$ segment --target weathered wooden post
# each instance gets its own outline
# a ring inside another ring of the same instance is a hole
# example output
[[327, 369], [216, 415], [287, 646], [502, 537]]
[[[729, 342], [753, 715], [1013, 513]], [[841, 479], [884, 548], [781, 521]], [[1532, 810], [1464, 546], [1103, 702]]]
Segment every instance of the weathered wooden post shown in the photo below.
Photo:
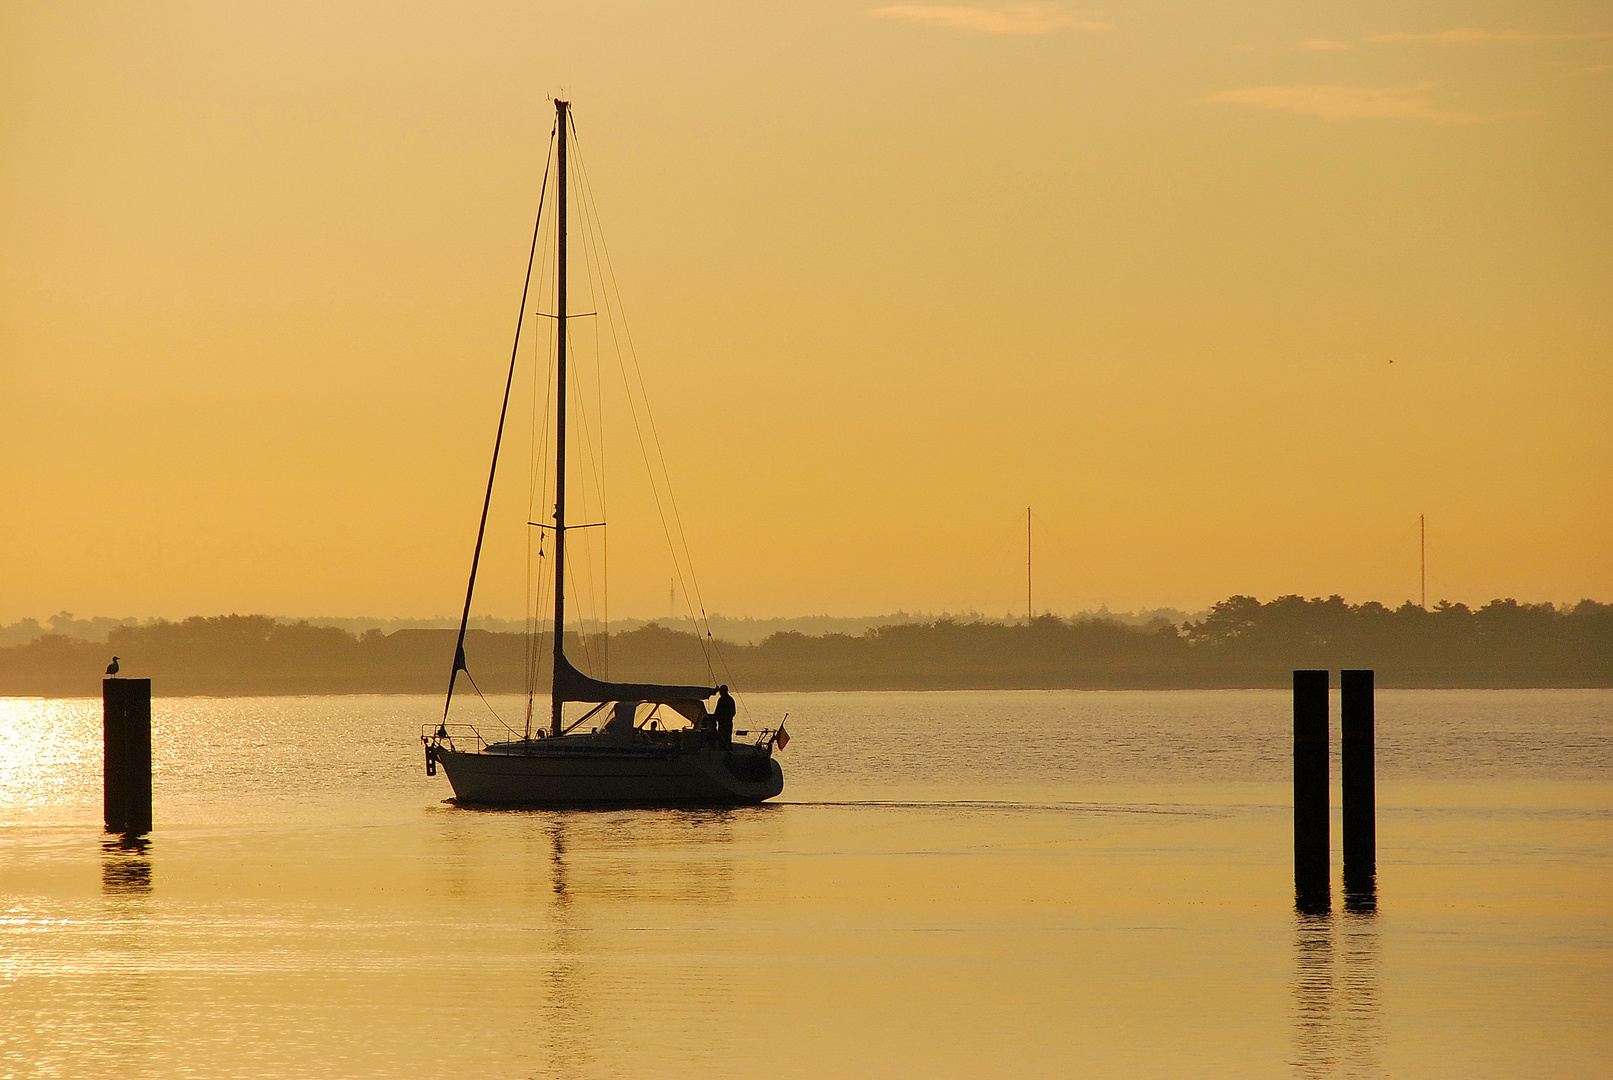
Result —
[[1329, 672], [1325, 670], [1294, 670], [1293, 675], [1294, 848], [1295, 906], [1303, 914], [1324, 914], [1331, 910], [1330, 881], [1330, 837], [1328, 775]]
[[1341, 671], [1341, 739], [1343, 875], [1346, 907], [1353, 910], [1374, 910], [1376, 906], [1375, 769], [1375, 703], [1374, 670], [1366, 669]]
[[103, 682], [104, 749], [103, 792], [104, 823], [107, 831], [135, 835], [150, 832], [152, 823], [151, 683], [149, 679], [106, 678]]

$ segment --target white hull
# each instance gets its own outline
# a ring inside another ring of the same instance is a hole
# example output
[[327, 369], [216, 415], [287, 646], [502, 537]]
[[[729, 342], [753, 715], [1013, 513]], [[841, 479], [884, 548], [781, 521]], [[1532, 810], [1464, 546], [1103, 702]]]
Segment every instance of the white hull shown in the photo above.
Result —
[[549, 748], [537, 743], [531, 753], [462, 752], [439, 746], [434, 755], [449, 777], [458, 803], [489, 806], [690, 805], [756, 804], [779, 794], [784, 786], [781, 768], [771, 757], [744, 746], [730, 753], [705, 748], [566, 746], [557, 739]]

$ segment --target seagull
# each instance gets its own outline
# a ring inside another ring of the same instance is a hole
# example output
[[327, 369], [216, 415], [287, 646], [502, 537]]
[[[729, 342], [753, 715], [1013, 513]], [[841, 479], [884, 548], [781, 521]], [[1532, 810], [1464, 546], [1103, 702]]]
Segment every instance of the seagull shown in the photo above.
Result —
[[119, 658], [115, 655], [106, 669], [106, 675], [111, 676], [115, 676], [119, 671]]

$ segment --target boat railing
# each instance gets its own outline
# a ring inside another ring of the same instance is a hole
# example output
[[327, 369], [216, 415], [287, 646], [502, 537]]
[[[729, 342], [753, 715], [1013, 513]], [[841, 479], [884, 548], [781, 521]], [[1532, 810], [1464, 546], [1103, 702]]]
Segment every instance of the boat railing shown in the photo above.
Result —
[[[441, 747], [453, 751], [480, 753], [497, 743], [508, 743], [512, 740], [503, 732], [490, 741], [472, 723], [429, 723], [421, 725], [420, 738], [426, 750], [428, 772], [434, 776], [436, 751]], [[688, 748], [701, 744], [706, 736], [691, 727], [651, 729], [648, 725], [639, 729], [639, 740], [646, 743]], [[754, 746], [770, 754], [774, 749], [781, 727], [738, 729], [732, 734], [740, 739], [755, 735]], [[545, 735], [540, 730], [535, 736], [541, 740]]]
[[420, 740], [429, 748], [445, 746], [451, 749], [465, 749], [461, 743], [471, 746], [478, 752], [486, 748], [490, 743], [473, 724], [465, 723], [422, 724]]

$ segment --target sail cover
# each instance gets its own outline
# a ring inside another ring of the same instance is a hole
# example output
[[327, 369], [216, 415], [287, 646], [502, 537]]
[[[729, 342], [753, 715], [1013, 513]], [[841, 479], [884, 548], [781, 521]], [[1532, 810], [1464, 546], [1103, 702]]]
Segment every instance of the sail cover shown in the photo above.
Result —
[[717, 692], [715, 687], [606, 682], [594, 679], [579, 672], [562, 653], [556, 659], [553, 686], [554, 700], [561, 701], [598, 703], [620, 701], [639, 701], [666, 704], [704, 700]]

